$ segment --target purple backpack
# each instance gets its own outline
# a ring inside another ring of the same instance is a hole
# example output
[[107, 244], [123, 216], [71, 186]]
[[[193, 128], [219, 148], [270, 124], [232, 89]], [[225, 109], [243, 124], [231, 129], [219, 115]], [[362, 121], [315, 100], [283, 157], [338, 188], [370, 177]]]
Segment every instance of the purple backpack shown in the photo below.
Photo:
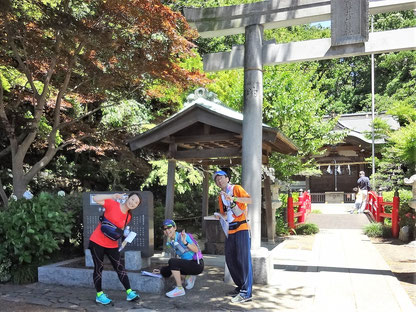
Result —
[[203, 256], [200, 248], [198, 243], [190, 233], [187, 233], [193, 242], [197, 247], [198, 248], [198, 252], [193, 254], [193, 260], [197, 260], [197, 261], [199, 265], [199, 260], [204, 258], [203, 257]]

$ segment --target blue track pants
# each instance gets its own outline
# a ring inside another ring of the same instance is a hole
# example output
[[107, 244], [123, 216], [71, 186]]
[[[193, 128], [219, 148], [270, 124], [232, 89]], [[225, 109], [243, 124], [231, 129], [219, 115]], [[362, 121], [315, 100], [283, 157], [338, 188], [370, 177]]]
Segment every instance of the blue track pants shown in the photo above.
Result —
[[227, 266], [234, 282], [240, 291], [240, 295], [244, 298], [248, 298], [252, 297], [252, 289], [253, 279], [251, 255], [250, 251], [251, 247], [251, 241], [248, 229], [247, 230], [239, 231], [233, 234], [229, 234], [225, 242], [225, 257]]

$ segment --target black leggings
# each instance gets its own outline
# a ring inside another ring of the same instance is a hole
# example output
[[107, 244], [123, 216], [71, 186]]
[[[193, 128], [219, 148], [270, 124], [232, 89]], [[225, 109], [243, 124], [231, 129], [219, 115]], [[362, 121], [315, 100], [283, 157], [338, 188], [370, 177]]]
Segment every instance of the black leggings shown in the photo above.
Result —
[[187, 260], [176, 258], [171, 258], [168, 262], [168, 266], [165, 266], [160, 269], [161, 275], [166, 278], [171, 276], [172, 273], [171, 270], [180, 271], [181, 275], [196, 275], [201, 274], [204, 268], [204, 263], [202, 259], [199, 260], [201, 264], [198, 264], [196, 260]]
[[118, 248], [106, 248], [99, 245], [91, 241], [90, 240], [89, 246], [94, 264], [93, 281], [97, 292], [102, 292], [102, 276], [104, 256], [106, 254], [108, 258], [109, 258], [114, 269], [117, 272], [119, 279], [125, 288], [125, 290], [130, 289], [130, 285], [128, 277], [121, 260], [120, 251], [119, 253]]

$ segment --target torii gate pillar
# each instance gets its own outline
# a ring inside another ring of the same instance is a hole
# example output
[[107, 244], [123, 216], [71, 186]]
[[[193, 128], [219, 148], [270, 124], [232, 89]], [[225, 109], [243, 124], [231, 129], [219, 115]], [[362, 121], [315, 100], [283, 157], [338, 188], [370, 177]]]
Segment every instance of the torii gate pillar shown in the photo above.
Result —
[[261, 236], [261, 188], [262, 156], [262, 116], [263, 94], [263, 66], [262, 57], [263, 35], [263, 25], [251, 25], [246, 27], [245, 31], [244, 80], [244, 111], [243, 128], [242, 149], [242, 182], [243, 186], [252, 198], [252, 203], [248, 212], [248, 217], [252, 235], [252, 249], [256, 249], [260, 248]]

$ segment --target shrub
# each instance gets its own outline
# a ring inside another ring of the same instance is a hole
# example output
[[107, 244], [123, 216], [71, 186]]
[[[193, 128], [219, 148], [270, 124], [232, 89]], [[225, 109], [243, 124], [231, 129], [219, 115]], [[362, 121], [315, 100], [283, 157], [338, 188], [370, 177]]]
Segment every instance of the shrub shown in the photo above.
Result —
[[[282, 216], [279, 215], [276, 219], [276, 229], [275, 227], [276, 235], [279, 236], [284, 236], [289, 234], [290, 232], [290, 231], [287, 224]], [[280, 209], [279, 207], [278, 211]]]
[[315, 234], [319, 232], [319, 229], [317, 225], [316, 224], [308, 223], [302, 223], [302, 224], [297, 225], [295, 230], [296, 234], [301, 235], [310, 235]]
[[67, 195], [63, 199], [63, 211], [69, 214], [72, 220], [72, 225], [70, 237], [66, 237], [65, 240], [64, 246], [67, 253], [83, 255], [84, 252], [83, 247], [83, 212], [82, 193], [76, 193]]
[[382, 224], [383, 223], [373, 223], [366, 225], [364, 228], [364, 234], [370, 237], [385, 237], [383, 238], [391, 237], [391, 226], [387, 226]]
[[12, 264], [9, 258], [4, 258], [3, 259], [0, 263], [0, 283], [7, 282], [11, 279], [11, 268]]
[[[70, 213], [64, 210], [64, 198], [46, 193], [42, 193], [30, 200], [22, 199], [11, 202], [7, 210], [0, 212], [0, 264], [7, 263], [7, 259], [11, 262], [12, 266], [11, 270], [14, 281], [34, 281], [31, 279], [36, 278], [36, 264], [42, 264], [55, 251], [59, 249], [59, 246], [65, 239], [70, 237], [73, 220]], [[18, 276], [24, 277], [23, 279]]]

